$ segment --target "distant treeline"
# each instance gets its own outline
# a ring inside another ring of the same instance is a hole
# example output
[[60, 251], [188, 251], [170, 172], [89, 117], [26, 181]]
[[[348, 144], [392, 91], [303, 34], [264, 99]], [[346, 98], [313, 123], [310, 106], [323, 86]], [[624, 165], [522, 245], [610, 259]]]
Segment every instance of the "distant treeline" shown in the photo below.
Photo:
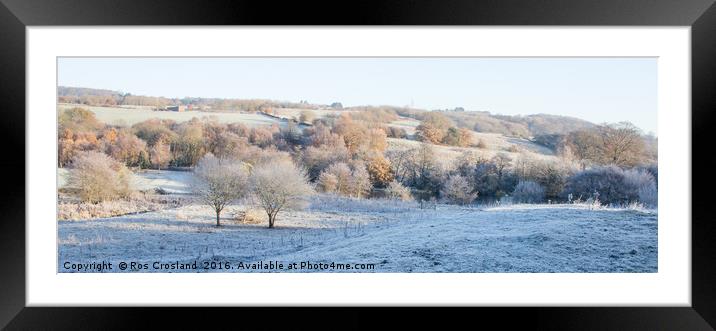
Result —
[[242, 111], [252, 112], [263, 111], [269, 112], [272, 108], [290, 108], [313, 109], [326, 108], [330, 106], [307, 103], [307, 101], [295, 102], [287, 102], [263, 99], [232, 99], [191, 97], [175, 98], [136, 95], [116, 91], [97, 89], [59, 86], [58, 91], [58, 102], [63, 103], [81, 104], [91, 106], [142, 106], [156, 108], [162, 108], [172, 105], [182, 105], [201, 110]]

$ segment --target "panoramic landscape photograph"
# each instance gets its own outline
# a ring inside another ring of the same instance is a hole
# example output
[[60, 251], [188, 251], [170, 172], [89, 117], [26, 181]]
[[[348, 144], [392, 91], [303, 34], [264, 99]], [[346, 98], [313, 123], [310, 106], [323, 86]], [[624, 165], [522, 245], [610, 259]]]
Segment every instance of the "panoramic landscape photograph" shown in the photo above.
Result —
[[658, 273], [657, 58], [365, 57], [61, 57], [57, 59], [57, 273], [142, 273], [286, 272], [367, 273]]

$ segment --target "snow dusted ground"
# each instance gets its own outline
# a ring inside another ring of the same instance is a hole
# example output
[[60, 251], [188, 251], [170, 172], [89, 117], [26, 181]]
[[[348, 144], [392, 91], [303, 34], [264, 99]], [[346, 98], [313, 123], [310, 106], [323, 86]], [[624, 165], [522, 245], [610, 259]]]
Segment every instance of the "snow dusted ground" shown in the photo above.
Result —
[[[276, 229], [268, 229], [265, 224], [239, 224], [228, 218], [232, 211], [242, 210], [243, 206], [230, 206], [222, 227], [216, 229], [210, 208], [194, 205], [148, 213], [103, 219], [75, 221], [59, 221], [58, 226], [58, 272], [74, 272], [63, 267], [65, 263], [113, 262], [113, 269], [105, 272], [122, 272], [116, 267], [121, 261], [145, 263], [150, 267], [139, 272], [180, 272], [185, 270], [153, 270], [154, 261], [187, 263], [198, 261], [199, 270], [187, 270], [192, 272], [226, 272], [219, 269], [201, 269], [205, 262], [228, 263], [232, 265], [277, 261], [284, 264], [306, 262], [375, 264], [374, 270], [352, 270], [348, 272], [657, 272], [657, 212], [622, 209], [595, 209], [581, 205], [518, 205], [499, 207], [465, 207], [440, 205], [434, 210], [420, 210], [416, 204], [375, 200], [358, 201], [321, 196], [314, 199], [311, 206], [303, 211], [288, 211], [279, 215]], [[230, 269], [229, 272], [290, 272], [295, 270], [262, 270]], [[326, 269], [320, 272], [347, 272]]]
[[[151, 190], [160, 188], [169, 193], [186, 194], [191, 191], [189, 185], [192, 176], [192, 172], [182, 171], [155, 170], [149, 169], [144, 169], [133, 173], [132, 180], [132, 188], [136, 190]], [[69, 175], [69, 170], [66, 168], [58, 168], [58, 187], [62, 188], [67, 186], [67, 178]]]

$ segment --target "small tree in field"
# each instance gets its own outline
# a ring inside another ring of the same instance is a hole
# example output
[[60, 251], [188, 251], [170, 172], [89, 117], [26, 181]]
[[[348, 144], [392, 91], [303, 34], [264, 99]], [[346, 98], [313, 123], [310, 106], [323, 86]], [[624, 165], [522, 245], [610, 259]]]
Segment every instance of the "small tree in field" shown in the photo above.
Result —
[[81, 152], [73, 159], [68, 181], [68, 185], [77, 189], [80, 197], [83, 201], [93, 203], [120, 198], [127, 197], [131, 192], [130, 184], [131, 180], [131, 172], [122, 164], [114, 160], [105, 154], [97, 152], [91, 151], [89, 152]]
[[512, 193], [512, 197], [515, 202], [524, 203], [539, 203], [543, 201], [545, 197], [545, 191], [543, 187], [539, 184], [533, 181], [525, 180], [518, 183]]
[[445, 183], [440, 193], [441, 197], [446, 201], [461, 204], [468, 204], [474, 201], [477, 197], [478, 193], [473, 191], [468, 182], [465, 178], [459, 175], [452, 175]]
[[251, 179], [252, 189], [258, 204], [264, 209], [268, 216], [269, 222], [268, 228], [273, 228], [276, 220], [277, 214], [284, 209], [297, 209], [303, 207], [306, 202], [306, 198], [314, 193], [313, 189], [309, 184], [305, 172], [298, 168], [290, 161], [265, 163], [254, 170]]
[[167, 167], [171, 157], [170, 152], [170, 146], [166, 144], [159, 140], [150, 150], [150, 160], [153, 165], [157, 167], [158, 170], [162, 168], [162, 167], [166, 168]]
[[249, 166], [244, 163], [232, 160], [217, 158], [211, 154], [207, 154], [199, 162], [194, 170], [194, 175], [193, 190], [204, 202], [212, 207], [216, 214], [216, 227], [220, 226], [220, 215], [223, 209], [230, 203], [235, 200], [243, 197], [248, 193], [249, 189], [248, 174]]
[[414, 200], [411, 194], [410, 189], [405, 187], [401, 183], [396, 181], [390, 182], [385, 191], [386, 193], [386, 197], [392, 200], [410, 201]]

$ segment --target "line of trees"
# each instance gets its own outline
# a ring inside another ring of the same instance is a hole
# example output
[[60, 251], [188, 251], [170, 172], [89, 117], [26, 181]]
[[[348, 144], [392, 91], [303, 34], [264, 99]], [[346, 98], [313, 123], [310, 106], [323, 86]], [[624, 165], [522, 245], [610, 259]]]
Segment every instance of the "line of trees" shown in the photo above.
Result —
[[468, 129], [456, 127], [453, 121], [441, 113], [437, 112], [432, 112], [424, 115], [421, 124], [416, 127], [416, 138], [420, 141], [433, 144], [444, 144], [454, 146], [459, 146], [464, 147], [472, 145], [472, 135]]
[[643, 135], [639, 129], [629, 122], [619, 122], [621, 123], [605, 124], [564, 134], [552, 134], [535, 137], [534, 141], [558, 152], [562, 157], [579, 162], [583, 169], [593, 165], [607, 165], [611, 164], [621, 167], [632, 167], [657, 161], [657, 139], [650, 135]]
[[313, 104], [306, 102], [289, 102], [264, 99], [238, 99], [216, 98], [201, 98], [195, 97], [173, 98], [150, 96], [134, 95], [130, 93], [124, 93], [116, 91], [86, 88], [62, 87], [58, 87], [58, 102], [63, 103], [79, 104], [90, 106], [140, 106], [156, 108], [163, 108], [170, 105], [183, 105], [193, 107], [199, 109], [245, 111], [249, 112], [268, 111], [275, 108], [290, 108], [313, 109], [324, 108], [328, 106], [324, 105]]
[[[646, 144], [634, 127], [625, 124], [597, 127], [587, 135], [582, 131], [559, 137], [555, 142], [564, 157], [556, 160], [543, 160], [524, 153], [517, 157], [501, 154], [486, 158], [471, 152], [466, 152], [454, 162], [445, 162], [431, 142], [446, 143], [452, 141], [454, 124], [440, 114], [425, 117], [420, 136], [427, 140], [416, 148], [387, 150], [387, 138], [390, 131], [382, 121], [392, 113], [381, 108], [359, 113], [349, 113], [313, 119], [312, 125], [302, 130], [290, 121], [284, 128], [277, 125], [251, 128], [239, 123], [225, 124], [206, 118], [180, 123], [169, 120], [152, 119], [127, 127], [108, 126], [98, 122], [92, 112], [78, 107], [60, 112], [59, 154], [58, 163], [60, 167], [71, 166], [81, 153], [91, 151], [104, 154], [125, 166], [162, 169], [170, 166], [203, 168], [209, 154], [217, 160], [234, 160], [253, 167], [257, 171], [269, 164], [288, 162], [295, 166], [317, 190], [328, 193], [362, 198], [380, 194], [395, 199], [440, 199], [452, 203], [469, 204], [477, 198], [494, 199], [509, 197], [520, 202], [565, 201], [596, 198], [605, 203], [621, 204], [638, 201], [651, 204], [656, 204], [657, 172], [651, 158], [644, 152]], [[270, 220], [275, 220], [275, 213], [268, 213]]]

